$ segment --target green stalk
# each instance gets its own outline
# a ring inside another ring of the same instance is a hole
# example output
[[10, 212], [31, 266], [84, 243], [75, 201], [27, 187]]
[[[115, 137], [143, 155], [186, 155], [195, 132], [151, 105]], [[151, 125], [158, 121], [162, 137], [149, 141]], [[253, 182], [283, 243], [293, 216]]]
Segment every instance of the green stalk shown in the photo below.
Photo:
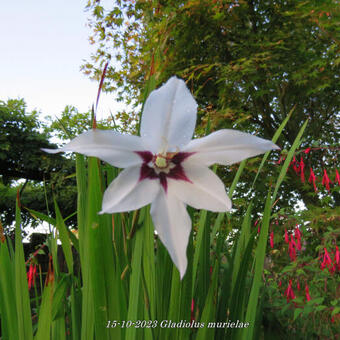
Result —
[[[143, 230], [139, 227], [135, 235], [135, 240], [132, 258], [131, 268], [132, 266], [132, 272], [130, 280], [129, 295], [129, 304], [127, 317], [126, 321], [138, 321], [138, 313], [139, 301], [141, 285], [141, 263], [143, 246], [144, 238]], [[127, 328], [125, 340], [133, 340], [137, 339], [136, 334], [137, 329], [135, 327]]]
[[45, 285], [42, 297], [42, 300], [39, 313], [38, 330], [34, 340], [46, 340], [51, 339], [51, 335], [52, 313], [52, 302], [54, 281], [52, 280]]
[[58, 229], [59, 233], [59, 237], [62, 243], [62, 247], [65, 258], [69, 273], [73, 274], [73, 261], [72, 248], [70, 240], [68, 235], [67, 228], [62, 217], [57, 203], [55, 199], [54, 200], [55, 209], [56, 217], [56, 228]]
[[[87, 190], [86, 169], [84, 157], [82, 155], [76, 154], [76, 161], [77, 189], [78, 193], [77, 210], [78, 232], [79, 238], [80, 260], [82, 272], [83, 287], [82, 290], [82, 300], [81, 325], [80, 329], [75, 330], [75, 332], [81, 331], [81, 339], [84, 340], [93, 339], [94, 331], [94, 312], [91, 283], [90, 278], [90, 259], [88, 255], [89, 241], [89, 234], [87, 230], [86, 218], [87, 198]], [[74, 317], [73, 320], [74, 324], [77, 324], [76, 320]]]
[[19, 196], [16, 202], [16, 218], [15, 241], [15, 291], [15, 297], [18, 325], [17, 323], [18, 333], [18, 340], [29, 340], [33, 339], [32, 334], [32, 330], [31, 313], [29, 296], [24, 255], [21, 233], [21, 221], [19, 203]]
[[206, 299], [204, 307], [200, 321], [205, 326], [199, 329], [196, 338], [196, 340], [214, 339], [215, 329], [214, 327], [208, 327], [209, 323], [215, 321], [216, 313], [216, 308], [215, 297], [217, 293], [218, 281], [218, 261], [215, 261], [214, 269], [213, 270], [210, 285]]
[[17, 314], [16, 303], [13, 303], [13, 298], [15, 295], [15, 280], [14, 263], [10, 256], [8, 248], [7, 243], [12, 241], [4, 239], [4, 243], [0, 243], [0, 305], [1, 323], [3, 335], [3, 339], [18, 339], [18, 319]]

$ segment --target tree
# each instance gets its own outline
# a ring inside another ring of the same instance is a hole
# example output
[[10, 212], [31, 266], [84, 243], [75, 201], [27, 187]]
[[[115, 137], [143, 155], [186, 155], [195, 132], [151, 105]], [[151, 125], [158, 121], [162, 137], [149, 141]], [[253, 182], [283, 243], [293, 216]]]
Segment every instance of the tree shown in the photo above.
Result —
[[[40, 148], [53, 148], [57, 146], [49, 142], [50, 135], [47, 131], [45, 125], [40, 122], [38, 112], [27, 112], [25, 102], [21, 100], [10, 100], [0, 103], [0, 194], [1, 198], [0, 205], [1, 216], [5, 225], [10, 226], [15, 219], [15, 202], [17, 193], [19, 189], [23, 206], [40, 212], [47, 213], [47, 205], [53, 206], [53, 193], [57, 199], [63, 199], [62, 210], [65, 217], [74, 212], [76, 208], [76, 192], [74, 179], [67, 177], [75, 172], [74, 161], [58, 155], [54, 156], [44, 153]], [[23, 210], [24, 214], [23, 219], [24, 224], [34, 224], [34, 220], [27, 210]], [[25, 180], [24, 184], [20, 184], [19, 180]], [[74, 219], [69, 222], [75, 223]]]
[[[331, 171], [331, 177], [335, 178], [336, 156], [339, 150], [339, 126], [336, 122], [339, 118], [340, 101], [338, 81], [340, 59], [339, 48], [338, 23], [340, 19], [340, 11], [335, 1], [308, 1], [301, 3], [292, 0], [267, 2], [254, 0], [232, 1], [221, 0], [179, 1], [168, 2], [160, 1], [116, 1], [112, 8], [106, 10], [99, 1], [89, 1], [88, 7], [92, 10], [91, 22], [93, 30], [91, 38], [98, 48], [91, 62], [84, 65], [83, 70], [94, 77], [99, 77], [103, 64], [108, 60], [114, 60], [107, 74], [105, 90], [116, 92], [119, 99], [138, 102], [142, 98], [144, 85], [151, 72], [159, 85], [175, 73], [187, 80], [200, 105], [200, 126], [197, 130], [198, 135], [202, 134], [209, 120], [211, 129], [234, 128], [257, 133], [266, 138], [271, 138], [288, 113], [292, 110], [292, 116], [278, 143], [283, 149], [290, 147], [303, 122], [310, 119], [300, 151], [311, 146], [312, 150], [308, 155], [300, 152], [306, 160], [306, 171], [313, 165], [321, 179], [324, 167]], [[303, 182], [291, 171], [283, 189], [279, 205], [292, 205], [300, 199], [308, 206], [320, 205], [320, 200], [313, 192], [312, 187]], [[332, 191], [331, 206], [339, 205], [339, 195], [336, 189]], [[252, 178], [246, 178], [244, 189], [238, 188], [245, 196]], [[226, 182], [230, 183], [232, 176], [228, 171], [225, 175]], [[262, 188], [255, 194], [261, 197]], [[126, 116], [118, 115], [123, 122]]]

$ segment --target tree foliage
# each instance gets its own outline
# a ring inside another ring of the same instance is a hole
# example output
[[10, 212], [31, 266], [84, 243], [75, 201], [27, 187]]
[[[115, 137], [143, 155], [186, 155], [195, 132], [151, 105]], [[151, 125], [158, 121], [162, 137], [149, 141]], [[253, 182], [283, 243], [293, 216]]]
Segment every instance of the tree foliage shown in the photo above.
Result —
[[[309, 146], [313, 149], [307, 158], [306, 169], [316, 168], [317, 177], [321, 178], [325, 167], [334, 179], [338, 153], [340, 100], [339, 91], [339, 30], [340, 10], [335, 1], [273, 1], [269, 2], [252, 0], [232, 1], [221, 0], [155, 1], [120, 1], [115, 1], [111, 8], [104, 8], [100, 1], [89, 1], [88, 8], [93, 12], [90, 21], [93, 30], [92, 41], [98, 48], [91, 61], [83, 66], [84, 71], [94, 77], [99, 77], [103, 64], [111, 59], [111, 66], [107, 73], [106, 90], [115, 91], [119, 99], [137, 103], [142, 95], [145, 81], [152, 73], [160, 84], [174, 74], [186, 79], [200, 105], [198, 135], [203, 134], [208, 121], [212, 130], [223, 128], [237, 128], [271, 138], [288, 113], [292, 111], [292, 116], [279, 143], [284, 152], [291, 145], [303, 122], [308, 118], [309, 122], [305, 137], [298, 154]], [[294, 204], [301, 198], [307, 206], [321, 205], [320, 200], [312, 191], [312, 187], [303, 183], [291, 171], [283, 189], [279, 205]], [[333, 207], [339, 204], [339, 194], [334, 189], [330, 203]], [[244, 189], [239, 188], [243, 195], [247, 193], [252, 172], [246, 179]], [[226, 173], [225, 180], [230, 183], [232, 177]], [[129, 115], [119, 117], [124, 123]]]
[[30, 180], [43, 181], [47, 174], [46, 167], [48, 166], [41, 161], [44, 155], [40, 148], [48, 148], [54, 146], [48, 141], [49, 135], [43, 131], [43, 126], [38, 119], [38, 112], [35, 111], [31, 113], [26, 112], [25, 104], [23, 100], [8, 100], [8, 103], [0, 102], [0, 173], [4, 182], [7, 183], [13, 180], [23, 178]]
[[[74, 178], [69, 178], [75, 171], [74, 162], [59, 155], [52, 156], [43, 152], [40, 148], [53, 148], [57, 147], [48, 140], [52, 137], [47, 130], [47, 126], [41, 123], [38, 111], [27, 112], [25, 102], [21, 100], [9, 100], [5, 102], [0, 102], [0, 199], [0, 214], [5, 225], [10, 226], [15, 217], [15, 203], [17, 191], [19, 191], [23, 207], [48, 213], [48, 206], [53, 206], [53, 195], [64, 202], [62, 209], [66, 217], [76, 210], [76, 191]], [[30, 223], [34, 225], [34, 218], [24, 209], [24, 224]], [[76, 222], [72, 219], [71, 223]]]

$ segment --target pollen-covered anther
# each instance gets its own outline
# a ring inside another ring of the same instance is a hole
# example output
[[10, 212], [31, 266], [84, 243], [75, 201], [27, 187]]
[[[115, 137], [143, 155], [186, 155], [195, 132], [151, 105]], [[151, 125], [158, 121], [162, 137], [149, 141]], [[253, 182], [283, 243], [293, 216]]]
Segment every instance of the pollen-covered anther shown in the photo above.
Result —
[[156, 155], [155, 155], [152, 161], [152, 166], [157, 174], [161, 173], [159, 172], [169, 173], [169, 171], [175, 167], [175, 166], [176, 165], [171, 162], [172, 158], [178, 153], [161, 153]]
[[156, 156], [155, 159], [154, 163], [158, 168], [162, 169], [167, 167], [169, 162], [169, 161], [166, 156], [160, 154]]

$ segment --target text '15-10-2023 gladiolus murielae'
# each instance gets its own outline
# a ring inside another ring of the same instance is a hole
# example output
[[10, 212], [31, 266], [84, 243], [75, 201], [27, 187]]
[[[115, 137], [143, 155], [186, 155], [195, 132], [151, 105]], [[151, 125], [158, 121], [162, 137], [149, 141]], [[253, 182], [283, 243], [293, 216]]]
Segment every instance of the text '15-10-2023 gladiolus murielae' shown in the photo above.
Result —
[[75, 152], [90, 156], [94, 156], [116, 167], [125, 168], [110, 185], [104, 193], [101, 213], [114, 213], [135, 210], [151, 203], [151, 215], [156, 230], [161, 240], [167, 249], [182, 278], [186, 271], [187, 263], [186, 250], [191, 229], [191, 220], [186, 209], [187, 204], [195, 208], [221, 212], [230, 211], [231, 202], [226, 192], [224, 184], [208, 167], [213, 164], [230, 165], [273, 149], [280, 149], [272, 142], [240, 131], [227, 129], [216, 131], [205, 137], [192, 140], [196, 122], [197, 104], [183, 80], [173, 76], [160, 88], [151, 92], [145, 103], [141, 123], [141, 136], [121, 134], [115, 131], [94, 129], [83, 133], [61, 148], [56, 150], [42, 149], [50, 153], [65, 152]]

